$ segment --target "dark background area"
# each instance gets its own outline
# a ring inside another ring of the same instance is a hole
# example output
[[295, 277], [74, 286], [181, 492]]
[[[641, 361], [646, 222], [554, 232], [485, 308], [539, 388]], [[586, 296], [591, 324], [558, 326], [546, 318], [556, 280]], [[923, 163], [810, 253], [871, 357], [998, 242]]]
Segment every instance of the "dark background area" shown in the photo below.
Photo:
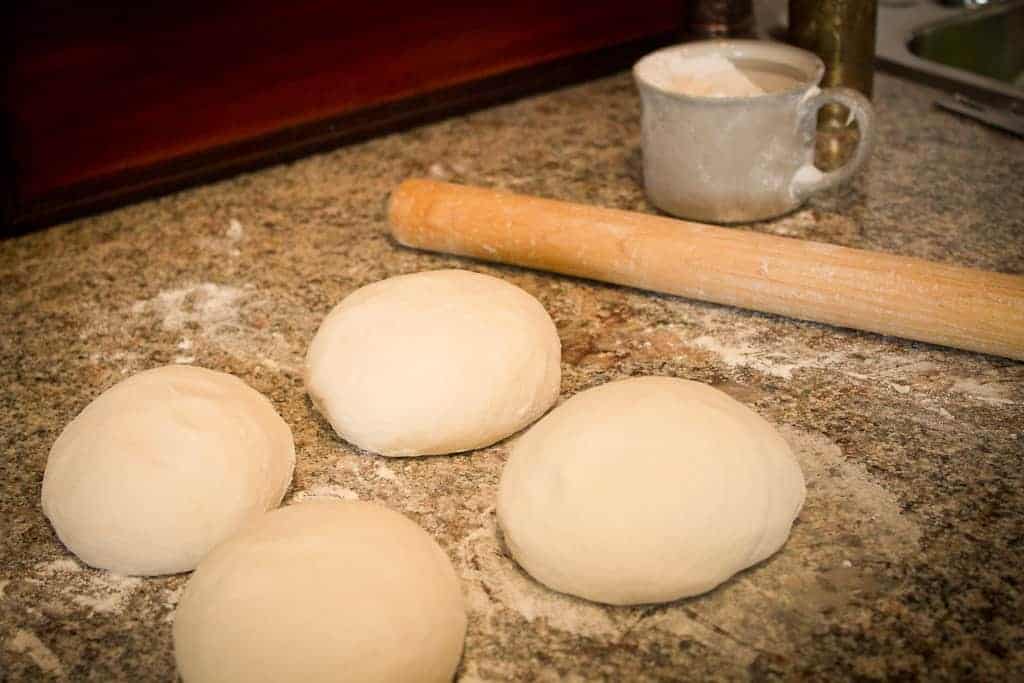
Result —
[[3, 232], [9, 235], [189, 185], [624, 68], [644, 53], [676, 39], [681, 5], [660, 0], [607, 4], [580, 1], [434, 5], [393, 2], [355, 4], [314, 0], [201, 3], [188, 0], [139, 6], [77, 5], [65, 2], [22, 2], [7, 10], [10, 35], [3, 93]]

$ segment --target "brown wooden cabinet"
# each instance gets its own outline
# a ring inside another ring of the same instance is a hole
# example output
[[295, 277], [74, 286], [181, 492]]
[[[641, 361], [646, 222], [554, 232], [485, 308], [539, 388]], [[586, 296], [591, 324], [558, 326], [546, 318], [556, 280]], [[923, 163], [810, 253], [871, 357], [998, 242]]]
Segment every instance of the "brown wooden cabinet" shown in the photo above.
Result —
[[603, 3], [575, 1], [501, 3], [494, 6], [472, 3], [328, 2], [324, 0], [201, 2], [187, 0], [100, 8], [53, 2], [23, 2], [13, 9], [11, 53], [4, 86], [4, 231], [18, 231], [405, 126], [625, 67], [645, 51], [673, 40], [681, 11], [677, 3], [654, 1]]

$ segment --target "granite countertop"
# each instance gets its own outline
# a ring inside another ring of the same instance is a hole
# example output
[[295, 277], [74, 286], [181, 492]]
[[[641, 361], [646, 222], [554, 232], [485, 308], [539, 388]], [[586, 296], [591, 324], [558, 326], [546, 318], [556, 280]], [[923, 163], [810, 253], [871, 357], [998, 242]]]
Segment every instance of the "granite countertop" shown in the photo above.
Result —
[[[1024, 677], [1024, 466], [1024, 363], [619, 287], [400, 248], [387, 236], [384, 205], [389, 190], [406, 177], [420, 175], [623, 209], [652, 211], [639, 186], [639, 105], [629, 74], [620, 75], [501, 106], [0, 242], [0, 352], [2, 467], [0, 478], [0, 679], [174, 680], [170, 622], [188, 575], [127, 579], [84, 566], [62, 547], [39, 509], [40, 483], [49, 448], [65, 424], [103, 390], [131, 373], [168, 363], [190, 363], [234, 373], [268, 396], [294, 431], [299, 460], [287, 503], [318, 495], [377, 500], [411, 516], [439, 540], [461, 573], [471, 615], [459, 680], [634, 680], [910, 677], [999, 680]], [[808, 480], [808, 502], [781, 553], [702, 597], [659, 606], [609, 608], [549, 592], [519, 571], [497, 539], [493, 505], [507, 441], [468, 455], [392, 460], [367, 454], [338, 439], [310, 407], [299, 371], [307, 345], [328, 308], [356, 288], [390, 275], [457, 266], [503, 277], [538, 297], [556, 321], [563, 345], [563, 398], [608, 380], [647, 373], [711, 382], [775, 422], [795, 448]], [[876, 85], [879, 143], [869, 168], [851, 184], [782, 219], [750, 226], [754, 230], [1007, 272], [1024, 274], [1024, 141], [933, 109], [936, 91], [880, 73]]]

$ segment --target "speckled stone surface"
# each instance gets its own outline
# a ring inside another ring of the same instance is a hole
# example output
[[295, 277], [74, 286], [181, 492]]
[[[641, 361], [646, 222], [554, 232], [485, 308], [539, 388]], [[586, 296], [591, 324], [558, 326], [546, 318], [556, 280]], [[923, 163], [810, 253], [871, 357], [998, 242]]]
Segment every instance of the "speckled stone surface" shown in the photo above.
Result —
[[[0, 680], [174, 680], [171, 629], [174, 608], [188, 577], [126, 578], [85, 567], [63, 548], [39, 509], [40, 485], [48, 451], [63, 426], [100, 392], [131, 373], [167, 363], [191, 363], [234, 373], [268, 396], [294, 431], [299, 461], [287, 504], [317, 495], [378, 500], [409, 515], [438, 538], [463, 578], [471, 619], [459, 680], [929, 679], [1007, 680], [1024, 678], [1024, 473], [1024, 363], [590, 282], [403, 249], [387, 237], [383, 204], [390, 189], [407, 176], [422, 175], [625, 209], [651, 211], [639, 186], [639, 106], [629, 75], [621, 74], [45, 230], [0, 244], [0, 444]], [[555, 594], [532, 581], [509, 558], [496, 530], [492, 505], [508, 442], [466, 455], [399, 460], [371, 456], [339, 440], [314, 412], [302, 388], [301, 369], [306, 346], [327, 310], [356, 288], [394, 274], [458, 266], [503, 277], [538, 297], [556, 321], [564, 348], [562, 398], [608, 380], [642, 374], [681, 376], [717, 385], [776, 423], [793, 446], [808, 479], [808, 501], [782, 552], [704, 596], [660, 606], [609, 608]], [[876, 95], [880, 140], [870, 167], [847, 188], [816, 198], [803, 211], [749, 229], [1008, 272], [1024, 274], [1024, 141], [932, 109], [935, 91], [879, 74]]]

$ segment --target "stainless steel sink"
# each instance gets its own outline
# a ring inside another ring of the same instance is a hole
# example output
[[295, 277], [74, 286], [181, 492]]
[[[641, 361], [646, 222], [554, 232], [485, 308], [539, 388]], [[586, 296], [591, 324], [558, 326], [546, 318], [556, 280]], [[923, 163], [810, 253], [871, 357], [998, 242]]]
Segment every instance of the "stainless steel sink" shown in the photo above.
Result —
[[[936, 0], [879, 0], [876, 51], [876, 60], [881, 68], [949, 90], [966, 94], [984, 101], [1017, 109], [1024, 106], [1024, 0], [968, 0], [965, 6], [949, 6]], [[787, 0], [765, 0], [757, 4], [759, 29], [768, 36], [777, 37], [785, 31]]]
[[987, 7], [967, 12], [964, 16], [946, 20], [919, 30], [908, 43], [910, 52], [924, 59], [1009, 84], [1019, 89], [1024, 89], [1024, 4]]

